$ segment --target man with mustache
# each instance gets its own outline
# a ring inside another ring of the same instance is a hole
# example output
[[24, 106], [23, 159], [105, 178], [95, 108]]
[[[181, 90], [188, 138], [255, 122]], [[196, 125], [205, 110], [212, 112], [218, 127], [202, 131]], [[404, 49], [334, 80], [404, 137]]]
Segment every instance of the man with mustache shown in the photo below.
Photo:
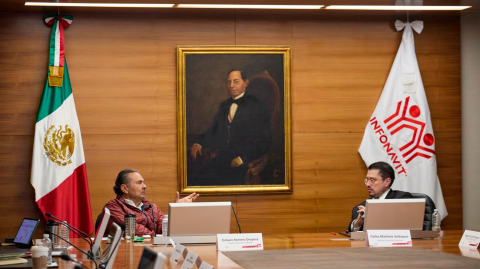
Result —
[[[125, 169], [120, 171], [115, 182], [114, 191], [118, 196], [114, 199], [110, 200], [105, 206], [109, 209], [111, 214], [105, 235], [108, 235], [112, 223], [114, 222], [120, 225], [124, 222], [124, 215], [130, 213], [136, 215], [136, 228], [135, 235], [138, 236], [149, 235], [154, 236], [154, 234], [162, 234], [162, 222], [164, 218], [164, 214], [160, 210], [157, 205], [146, 200], [145, 197], [146, 186], [145, 181], [139, 172], [134, 169]], [[181, 199], [177, 191], [175, 201], [177, 203], [190, 203], [195, 201], [199, 194], [193, 193]]]
[[[395, 179], [395, 173], [393, 168], [386, 162], [377, 162], [370, 165], [364, 182], [367, 188], [367, 191], [371, 199], [392, 199], [413, 198], [412, 194], [407, 192], [397, 191], [391, 189]], [[364, 216], [366, 200], [352, 209], [352, 216], [350, 224], [347, 230], [350, 232], [363, 231]]]

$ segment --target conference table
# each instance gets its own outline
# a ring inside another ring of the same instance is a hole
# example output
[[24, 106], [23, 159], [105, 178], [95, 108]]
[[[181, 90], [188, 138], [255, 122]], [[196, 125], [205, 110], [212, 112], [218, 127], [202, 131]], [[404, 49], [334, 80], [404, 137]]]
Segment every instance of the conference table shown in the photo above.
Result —
[[[289, 234], [263, 234], [264, 250], [298, 249], [357, 248], [368, 248], [363, 240], [350, 240], [346, 236], [334, 233], [293, 233]], [[458, 245], [463, 233], [463, 230], [451, 230], [449, 231], [442, 231], [439, 238], [433, 239], [413, 239], [413, 248], [425, 249], [437, 252], [454, 254], [460, 256], [467, 256], [480, 259], [480, 254], [478, 250], [469, 250], [461, 249]], [[152, 245], [153, 239], [140, 243], [135, 243], [130, 240], [122, 240], [120, 244], [113, 268], [126, 269], [137, 269], [144, 246], [149, 246], [159, 252], [163, 250], [164, 254], [169, 258], [174, 248], [169, 244], [164, 250], [164, 245]], [[205, 244], [203, 245], [185, 245], [188, 250], [199, 254], [202, 260], [212, 265], [218, 269], [245, 269], [230, 259], [221, 252], [216, 250], [215, 244]], [[71, 241], [85, 249], [87, 246], [85, 242], [79, 239], [74, 239]], [[164, 268], [181, 268], [181, 262], [177, 265], [172, 264], [167, 260]], [[91, 268], [95, 268], [94, 262], [83, 260], [83, 264]], [[77, 257], [82, 257], [81, 253], [74, 249], [68, 251], [77, 254]], [[59, 261], [59, 268], [65, 268], [65, 261]]]

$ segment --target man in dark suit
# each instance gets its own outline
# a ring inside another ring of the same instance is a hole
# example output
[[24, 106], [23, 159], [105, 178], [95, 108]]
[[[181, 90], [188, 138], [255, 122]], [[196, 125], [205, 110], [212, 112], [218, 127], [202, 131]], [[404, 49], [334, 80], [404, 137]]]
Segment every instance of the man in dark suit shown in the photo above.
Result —
[[[413, 198], [412, 194], [405, 192], [392, 190], [391, 187], [395, 179], [395, 173], [393, 168], [386, 162], [377, 162], [370, 165], [364, 182], [367, 188], [367, 192], [372, 199], [392, 199]], [[364, 201], [352, 209], [352, 215], [350, 224], [347, 229], [349, 232], [356, 231], [363, 231], [363, 225], [366, 201]]]
[[233, 69], [227, 75], [227, 88], [231, 97], [221, 103], [217, 113], [209, 129], [199, 137], [190, 150], [191, 156], [195, 161], [199, 155], [207, 154], [207, 164], [195, 176], [193, 185], [207, 186], [216, 185], [244, 185], [245, 177], [250, 162], [263, 156], [269, 151], [272, 141], [272, 131], [271, 116], [267, 111], [264, 104], [254, 96], [246, 92], [249, 82], [244, 72], [238, 69]]

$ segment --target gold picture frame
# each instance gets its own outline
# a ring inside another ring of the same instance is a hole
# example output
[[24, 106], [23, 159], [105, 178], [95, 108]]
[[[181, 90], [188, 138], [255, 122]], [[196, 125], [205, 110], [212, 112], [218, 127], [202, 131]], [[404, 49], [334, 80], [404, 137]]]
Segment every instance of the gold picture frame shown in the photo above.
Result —
[[[268, 193], [292, 193], [291, 147], [291, 46], [177, 46], [177, 118], [178, 140], [178, 179], [181, 194], [186, 194], [195, 192], [209, 195]], [[239, 82], [243, 87], [244, 94], [235, 95], [236, 89], [233, 81]], [[232, 112], [233, 96], [241, 97], [236, 112]], [[231, 83], [228, 87], [227, 80]]]

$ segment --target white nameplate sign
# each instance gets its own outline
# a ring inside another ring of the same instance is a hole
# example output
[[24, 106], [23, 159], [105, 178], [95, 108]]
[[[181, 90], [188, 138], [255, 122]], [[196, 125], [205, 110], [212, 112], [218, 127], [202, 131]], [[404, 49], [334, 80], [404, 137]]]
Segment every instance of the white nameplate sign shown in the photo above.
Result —
[[370, 246], [381, 247], [385, 247], [412, 246], [412, 242], [411, 235], [409, 230], [368, 230], [367, 233], [366, 243]]
[[461, 252], [462, 256], [470, 257], [473, 258], [480, 259], [480, 254], [479, 250], [475, 249], [476, 248], [469, 247], [459, 246], [459, 248]]
[[158, 267], [155, 268], [163, 268], [164, 264], [167, 259], [167, 258], [164, 254], [160, 253], [157, 255], [157, 259], [159, 259], [157, 265], [158, 263]]
[[211, 265], [205, 262], [202, 262], [199, 268], [200, 269], [213, 269], [215, 268]]
[[240, 251], [259, 250], [263, 250], [263, 239], [261, 233], [249, 233], [245, 234], [217, 234], [217, 250], [222, 251]]
[[197, 260], [198, 256], [199, 255], [191, 251], [189, 251], [185, 258], [185, 259], [182, 265], [181, 269], [192, 269], [194, 266]]
[[480, 232], [465, 230], [464, 234], [463, 235], [459, 244], [459, 246], [473, 248], [477, 249], [480, 245]]
[[[186, 250], [185, 246], [182, 245], [177, 243], [175, 246], [174, 250], [170, 258], [170, 262], [176, 265], [177, 265], [180, 260], [182, 256]], [[185, 254], [186, 256], [186, 253]]]

